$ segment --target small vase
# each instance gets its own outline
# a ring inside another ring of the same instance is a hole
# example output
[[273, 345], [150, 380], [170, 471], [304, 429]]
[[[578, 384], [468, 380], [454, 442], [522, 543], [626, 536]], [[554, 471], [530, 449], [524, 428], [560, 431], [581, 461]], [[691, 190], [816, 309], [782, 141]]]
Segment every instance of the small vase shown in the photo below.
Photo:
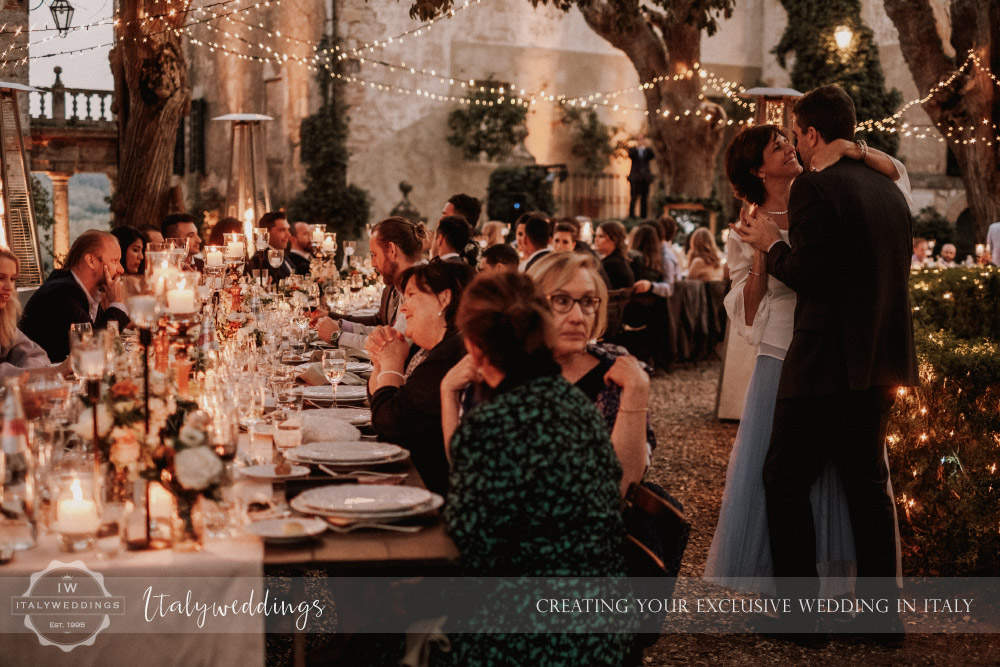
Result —
[[197, 496], [180, 494], [176, 495], [177, 515], [174, 522], [173, 549], [180, 552], [194, 552], [201, 551], [204, 546], [204, 527]]

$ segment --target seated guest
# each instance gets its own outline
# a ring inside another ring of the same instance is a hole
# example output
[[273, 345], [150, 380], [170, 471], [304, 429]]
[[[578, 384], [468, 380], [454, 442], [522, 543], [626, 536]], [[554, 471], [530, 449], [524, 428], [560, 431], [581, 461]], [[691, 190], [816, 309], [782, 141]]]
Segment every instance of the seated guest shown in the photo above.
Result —
[[290, 249], [286, 256], [293, 268], [293, 272], [298, 275], [309, 275], [313, 258], [312, 251], [310, 226], [304, 222], [296, 222], [291, 227]]
[[914, 237], [912, 242], [913, 252], [911, 259], [911, 263], [914, 268], [923, 268], [928, 263], [929, 253], [929, 243], [925, 238], [919, 237]]
[[449, 198], [442, 212], [442, 216], [459, 216], [464, 218], [473, 229], [478, 225], [479, 218], [481, 214], [482, 205], [479, 199], [466, 194], [456, 194]]
[[555, 223], [552, 241], [553, 252], [561, 252], [574, 251], [579, 240], [579, 228], [572, 222], [566, 220]]
[[652, 282], [660, 282], [664, 277], [662, 248], [660, 244], [659, 237], [653, 226], [646, 224], [636, 226], [633, 232], [630, 254], [630, 265], [637, 281], [642, 280]]
[[498, 221], [490, 221], [484, 224], [482, 231], [482, 235], [486, 242], [486, 248], [499, 244], [506, 244], [505, 231], [506, 227], [505, 223]]
[[512, 247], [502, 243], [490, 246], [483, 252], [481, 266], [482, 271], [517, 271], [520, 263], [520, 258], [516, 250]]
[[690, 239], [690, 250], [688, 254], [688, 280], [713, 281], [723, 280], [723, 268], [718, 247], [710, 231], [703, 227], [695, 230]]
[[456, 215], [442, 217], [439, 221], [432, 243], [431, 255], [445, 261], [452, 261], [463, 262], [474, 267], [478, 261], [479, 245], [472, 240], [473, 229], [464, 217]]
[[[398, 282], [404, 296], [400, 308], [406, 317], [405, 335], [389, 327], [380, 327], [369, 337], [368, 348], [374, 367], [369, 383], [372, 425], [380, 440], [398, 444], [410, 451], [415, 466], [428, 489], [440, 494], [447, 493], [448, 469], [441, 426], [440, 384], [443, 377], [466, 354], [462, 340], [455, 330], [454, 320], [462, 292], [474, 273], [472, 268], [461, 262], [432, 261], [411, 267], [402, 273]], [[412, 348], [405, 339], [413, 339]]]
[[957, 253], [956, 246], [950, 243], [947, 243], [942, 246], [939, 260], [937, 265], [941, 268], [954, 268], [958, 265], [955, 261], [956, 253]]
[[[621, 472], [602, 419], [589, 400], [562, 378], [549, 346], [555, 335], [547, 303], [528, 276], [508, 272], [478, 276], [464, 292], [457, 320], [468, 354], [452, 372], [477, 378], [492, 396], [465, 415], [460, 424], [442, 424], [450, 438], [450, 486], [444, 513], [447, 529], [460, 553], [465, 575], [492, 577], [620, 577], [626, 573], [622, 554], [624, 534], [618, 489]], [[588, 631], [572, 634], [496, 634], [495, 604], [504, 604], [492, 597], [463, 620], [470, 632], [450, 636], [453, 665], [624, 665], [631, 657], [632, 637], [600, 630], [608, 618], [596, 613], [573, 623]], [[442, 384], [442, 402], [456, 402], [455, 395]]]
[[193, 268], [200, 271], [203, 267], [203, 261], [195, 259], [195, 255], [200, 251], [201, 240], [194, 216], [186, 213], [174, 213], [166, 216], [161, 224], [161, 231], [164, 239], [184, 239], [187, 245], [188, 253], [185, 263], [189, 268]]
[[674, 251], [672, 243], [677, 230], [677, 224], [671, 215], [664, 214], [652, 225], [659, 237], [662, 258], [663, 274], [662, 280], [657, 282], [646, 280], [637, 280], [634, 291], [639, 294], [651, 291], [658, 296], [666, 298], [673, 294], [673, 287], [680, 274], [680, 270], [677, 255]]
[[542, 257], [551, 252], [549, 248], [552, 236], [551, 227], [547, 219], [541, 214], [535, 212], [522, 215], [517, 222], [518, 248], [524, 259], [520, 270], [525, 271]]
[[636, 281], [629, 263], [625, 244], [626, 238], [626, 232], [624, 226], [618, 221], [607, 221], [598, 226], [594, 236], [594, 249], [601, 258], [601, 264], [607, 276], [609, 289], [620, 289], [632, 287]]
[[50, 361], [44, 349], [26, 336], [17, 326], [20, 309], [16, 291], [16, 282], [19, 271], [19, 259], [9, 250], [0, 246], [0, 377], [5, 378], [20, 375], [26, 371], [50, 367]]
[[373, 267], [379, 272], [385, 285], [378, 313], [373, 316], [351, 316], [335, 313], [321, 319], [317, 326], [319, 338], [326, 342], [338, 342], [339, 346], [360, 349], [365, 349], [368, 334], [377, 326], [391, 326], [400, 331], [405, 330], [405, 318], [398, 315], [400, 295], [396, 287], [396, 281], [403, 272], [421, 260], [425, 241], [429, 235], [423, 223], [415, 223], [397, 215], [383, 220], [371, 228], [369, 244]]
[[[82, 233], [73, 243], [66, 258], [65, 269], [52, 272], [27, 303], [19, 326], [25, 335], [43, 348], [52, 362], [60, 363], [69, 355], [69, 326], [74, 323], [91, 323], [95, 329], [105, 328], [110, 320], [119, 322], [119, 330], [124, 330], [130, 321], [124, 302], [124, 292], [121, 279], [124, 270], [120, 263], [121, 250], [116, 238], [107, 231], [89, 230]], [[108, 302], [108, 307], [102, 306], [102, 300]]]
[[213, 246], [226, 246], [224, 234], [237, 233], [244, 233], [243, 226], [241, 222], [235, 217], [226, 217], [219, 220], [212, 228], [206, 245]]
[[111, 234], [117, 239], [121, 252], [121, 263], [126, 275], [136, 275], [145, 273], [144, 257], [146, 240], [142, 233], [130, 226], [122, 225], [111, 230]]
[[162, 233], [158, 227], [147, 225], [138, 230], [144, 235], [146, 244], [153, 243], [164, 243], [164, 238]]
[[270, 265], [266, 251], [258, 252], [253, 261], [253, 268], [265, 269], [271, 277], [272, 283], [276, 285], [279, 281], [289, 277], [293, 272], [292, 265], [288, 257], [288, 247], [291, 236], [290, 226], [284, 211], [274, 211], [263, 214], [258, 223], [258, 227], [268, 230], [268, 248], [284, 251], [282, 262], [277, 268]]

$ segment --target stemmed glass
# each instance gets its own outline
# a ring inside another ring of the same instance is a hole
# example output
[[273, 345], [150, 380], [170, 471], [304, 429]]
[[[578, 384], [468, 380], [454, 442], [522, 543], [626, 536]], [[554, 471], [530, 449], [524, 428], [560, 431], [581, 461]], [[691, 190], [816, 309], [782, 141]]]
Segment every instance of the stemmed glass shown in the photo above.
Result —
[[269, 265], [273, 268], [277, 268], [281, 266], [284, 260], [284, 250], [280, 249], [267, 249], [267, 258]]
[[339, 349], [327, 350], [323, 352], [322, 365], [322, 369], [328, 380], [332, 383], [334, 390], [334, 407], [337, 407], [337, 388], [346, 371], [346, 351]]

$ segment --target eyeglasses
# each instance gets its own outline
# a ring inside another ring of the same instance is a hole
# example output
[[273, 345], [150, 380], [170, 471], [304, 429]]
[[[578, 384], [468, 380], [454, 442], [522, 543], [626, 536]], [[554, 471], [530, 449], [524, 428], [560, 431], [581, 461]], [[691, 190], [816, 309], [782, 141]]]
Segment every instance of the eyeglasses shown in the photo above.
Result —
[[584, 296], [578, 299], [573, 298], [567, 294], [562, 293], [558, 293], [547, 296], [547, 298], [553, 311], [559, 314], [564, 314], [570, 312], [575, 304], [579, 304], [582, 313], [587, 314], [591, 314], [595, 313], [601, 302], [601, 298], [590, 296]]

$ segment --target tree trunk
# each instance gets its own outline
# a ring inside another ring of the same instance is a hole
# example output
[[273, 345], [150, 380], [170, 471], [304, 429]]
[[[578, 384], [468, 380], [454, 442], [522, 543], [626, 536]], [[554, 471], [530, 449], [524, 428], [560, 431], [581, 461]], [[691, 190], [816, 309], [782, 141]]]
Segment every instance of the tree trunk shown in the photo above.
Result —
[[[119, 132], [118, 184], [112, 199], [113, 226], [130, 225], [137, 227], [159, 223], [169, 210], [168, 193], [171, 179], [176, 135], [181, 118], [189, 112], [190, 96], [187, 68], [179, 34], [173, 32], [184, 24], [190, 0], [122, 0], [120, 12], [121, 22], [116, 32], [118, 40], [109, 57], [115, 84], [113, 111], [117, 112]], [[139, 18], [147, 19], [141, 26]]]
[[[690, 197], [710, 197], [715, 176], [716, 158], [723, 136], [726, 115], [721, 107], [706, 100], [699, 100], [701, 81], [696, 72], [693, 76], [675, 81], [669, 78], [658, 82], [644, 91], [648, 112], [649, 134], [663, 186], [669, 194]], [[700, 62], [701, 29], [675, 18], [648, 10], [646, 17], [638, 13], [624, 17], [608, 3], [593, 3], [579, 6], [584, 19], [597, 34], [625, 53], [635, 68], [641, 82], [648, 82], [661, 77], [670, 77], [690, 71], [695, 63]], [[675, 8], [672, 17], [684, 17], [689, 13], [685, 8]]]
[[[953, 137], [944, 136], [956, 158], [966, 190], [968, 204], [975, 220], [977, 242], [984, 242], [988, 225], [1000, 219], [1000, 166], [995, 126], [1000, 120], [1000, 98], [994, 83], [987, 74], [970, 64], [949, 86], [936, 93], [922, 106], [938, 128], [978, 127], [974, 133], [955, 131]], [[919, 90], [926, 91], [952, 75], [958, 65], [945, 53], [929, 0], [886, 0], [884, 4], [886, 12], [898, 30], [902, 52]], [[983, 2], [979, 0], [953, 0], [950, 7], [951, 24], [951, 42], [960, 65], [971, 49], [984, 65], [993, 69], [1000, 65], [1000, 9], [997, 2]], [[966, 139], [976, 137], [975, 143], [951, 143], [955, 138]]]

